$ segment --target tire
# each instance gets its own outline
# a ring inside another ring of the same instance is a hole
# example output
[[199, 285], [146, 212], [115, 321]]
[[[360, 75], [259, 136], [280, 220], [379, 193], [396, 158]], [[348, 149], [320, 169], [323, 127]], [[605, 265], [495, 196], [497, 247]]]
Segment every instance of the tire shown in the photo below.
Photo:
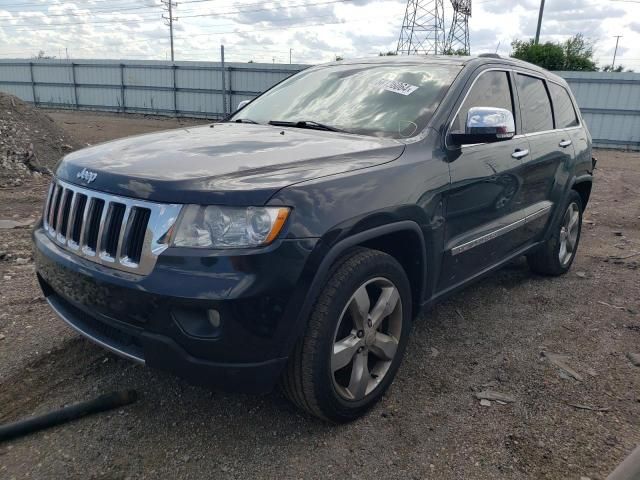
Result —
[[352, 250], [336, 262], [331, 269], [327, 280], [313, 307], [304, 337], [296, 345], [281, 380], [281, 387], [285, 395], [300, 408], [319, 418], [338, 423], [349, 422], [363, 415], [380, 399], [391, 384], [400, 365], [411, 328], [411, 290], [405, 271], [393, 257], [382, 252], [358, 247]]
[[564, 274], [569, 270], [573, 262], [578, 248], [581, 232], [583, 208], [581, 196], [574, 190], [571, 191], [563, 206], [562, 214], [551, 228], [553, 229], [551, 236], [538, 250], [527, 256], [528, 265], [533, 272], [544, 275], [557, 276]]

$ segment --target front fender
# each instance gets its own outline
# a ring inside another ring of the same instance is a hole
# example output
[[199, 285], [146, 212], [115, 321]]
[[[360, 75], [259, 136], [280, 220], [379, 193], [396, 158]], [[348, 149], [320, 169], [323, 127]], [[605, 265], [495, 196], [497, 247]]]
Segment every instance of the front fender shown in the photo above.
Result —
[[316, 246], [310, 255], [299, 281], [299, 287], [290, 302], [285, 313], [291, 319], [286, 323], [293, 326], [283, 346], [282, 355], [288, 356], [298, 340], [304, 333], [313, 307], [323, 287], [329, 278], [331, 266], [350, 249], [373, 239], [396, 232], [409, 231], [414, 233], [417, 237], [421, 246], [419, 254], [425, 271], [427, 263], [426, 254], [426, 244], [423, 230], [417, 222], [410, 220], [404, 220], [377, 226], [356, 232], [352, 229], [347, 230], [338, 228], [329, 232], [317, 242]]

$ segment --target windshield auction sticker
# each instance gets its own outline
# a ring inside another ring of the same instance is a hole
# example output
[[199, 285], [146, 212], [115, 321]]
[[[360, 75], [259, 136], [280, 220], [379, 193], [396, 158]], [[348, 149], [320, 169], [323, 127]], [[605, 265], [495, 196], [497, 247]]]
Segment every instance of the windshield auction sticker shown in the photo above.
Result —
[[415, 91], [420, 87], [402, 82], [395, 81], [382, 79], [373, 84], [377, 87], [382, 88], [385, 90], [407, 96]]

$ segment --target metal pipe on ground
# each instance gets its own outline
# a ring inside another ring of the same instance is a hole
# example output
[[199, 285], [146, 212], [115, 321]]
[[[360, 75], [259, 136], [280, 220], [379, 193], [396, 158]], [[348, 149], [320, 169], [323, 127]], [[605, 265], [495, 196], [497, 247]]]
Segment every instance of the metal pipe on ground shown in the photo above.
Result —
[[137, 392], [134, 390], [127, 390], [105, 394], [91, 400], [78, 403], [41, 415], [20, 420], [15, 422], [0, 426], [0, 442], [16, 438], [44, 429], [59, 425], [88, 415], [110, 410], [131, 404], [137, 400]]

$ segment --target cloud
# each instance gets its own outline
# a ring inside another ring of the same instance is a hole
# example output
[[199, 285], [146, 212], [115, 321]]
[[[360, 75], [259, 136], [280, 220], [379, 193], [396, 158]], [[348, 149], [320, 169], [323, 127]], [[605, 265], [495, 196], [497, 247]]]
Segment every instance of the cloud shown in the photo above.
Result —
[[[253, 0], [217, 0], [213, 2], [183, 2], [178, 1], [176, 33], [176, 58], [180, 60], [218, 60], [221, 44], [225, 44], [225, 54], [233, 61], [288, 62], [291, 47], [294, 62], [316, 63], [330, 60], [337, 54], [351, 59], [395, 50], [407, 0], [357, 0], [326, 4], [326, 0], [272, 0], [259, 4]], [[169, 50], [168, 29], [161, 18], [162, 10], [159, 0], [129, 2], [123, 7], [100, 0], [6, 0], [0, 2], [0, 57], [28, 57], [42, 49], [56, 56], [68, 46], [71, 56], [78, 58], [124, 58], [165, 59]], [[618, 55], [625, 64], [640, 71], [640, 60], [631, 47], [640, 41], [640, 5], [620, 2], [586, 2], [582, 0], [563, 0], [546, 3], [542, 31], [542, 41], [561, 41], [579, 32], [596, 42], [599, 64], [609, 63], [615, 43], [614, 35], [623, 35]], [[509, 54], [511, 40], [532, 38], [535, 33], [540, 0], [493, 0], [474, 3], [470, 26], [472, 53], [491, 52]], [[447, 29], [453, 16], [450, 0], [444, 0]]]
[[304, 8], [274, 9], [264, 9], [248, 10], [232, 17], [235, 21], [242, 24], [274, 24], [274, 25], [286, 23], [304, 23], [306, 20], [318, 17], [324, 17], [323, 21], [329, 22], [337, 20], [334, 11], [334, 5], [321, 5]]

